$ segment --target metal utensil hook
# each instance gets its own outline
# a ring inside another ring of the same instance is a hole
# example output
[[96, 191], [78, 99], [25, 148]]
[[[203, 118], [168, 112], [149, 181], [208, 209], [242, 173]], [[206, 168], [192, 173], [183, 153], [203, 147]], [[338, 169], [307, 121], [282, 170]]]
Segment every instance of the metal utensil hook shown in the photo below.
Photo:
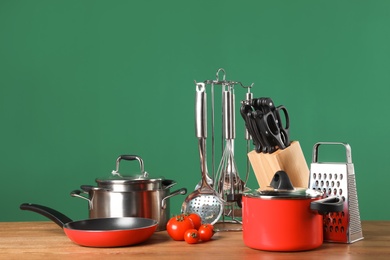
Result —
[[247, 88], [248, 92], [246, 93], [251, 93], [251, 88], [253, 87], [254, 83], [253, 83], [249, 86], [245, 86], [241, 84], [241, 85], [243, 88]]
[[219, 77], [220, 72], [222, 71], [223, 73], [223, 81], [226, 81], [226, 72], [223, 68], [219, 68], [216, 73], [216, 81], [219, 82], [220, 82]]

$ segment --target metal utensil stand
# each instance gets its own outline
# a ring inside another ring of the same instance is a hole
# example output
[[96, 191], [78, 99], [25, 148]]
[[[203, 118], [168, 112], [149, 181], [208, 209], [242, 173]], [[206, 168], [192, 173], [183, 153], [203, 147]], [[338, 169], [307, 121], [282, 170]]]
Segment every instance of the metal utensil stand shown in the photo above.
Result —
[[[211, 157], [212, 165], [211, 183], [213, 188], [224, 202], [224, 211], [219, 221], [213, 226], [218, 231], [238, 231], [242, 230], [242, 223], [241, 194], [245, 191], [250, 169], [250, 164], [247, 157], [246, 170], [246, 175], [244, 181], [240, 178], [234, 156], [235, 126], [235, 88], [237, 85], [247, 90], [245, 101], [249, 102], [253, 97], [251, 90], [253, 83], [249, 86], [245, 86], [241, 82], [226, 80], [226, 74], [225, 69], [221, 68], [216, 71], [216, 80], [207, 80], [201, 83], [194, 82], [197, 84], [204, 84], [210, 88], [211, 96], [211, 118], [212, 130], [211, 143], [212, 153]], [[215, 134], [215, 86], [221, 86], [221, 108], [222, 125], [221, 138], [221, 142], [222, 154], [216, 171], [215, 145], [216, 147]], [[245, 127], [245, 136], [247, 153], [250, 151], [251, 137]], [[222, 73], [222, 79], [219, 77]]]

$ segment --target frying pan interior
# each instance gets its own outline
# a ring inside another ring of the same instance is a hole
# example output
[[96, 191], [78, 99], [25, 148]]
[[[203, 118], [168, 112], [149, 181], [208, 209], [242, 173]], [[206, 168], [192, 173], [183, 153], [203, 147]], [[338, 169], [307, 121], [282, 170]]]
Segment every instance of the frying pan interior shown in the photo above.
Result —
[[100, 218], [75, 221], [64, 224], [64, 228], [76, 230], [95, 231], [107, 231], [122, 230], [131, 229], [131, 230], [143, 228], [154, 225], [155, 221], [151, 219], [134, 217], [120, 217], [116, 218]]
[[23, 210], [29, 210], [47, 217], [53, 221], [63, 229], [68, 238], [79, 245], [93, 247], [117, 247], [137, 244], [146, 241], [155, 231], [157, 227], [157, 221], [151, 219], [135, 217], [102, 218], [88, 219], [87, 220], [73, 221], [63, 214], [55, 210], [45, 206], [34, 204], [24, 203], [19, 207]]

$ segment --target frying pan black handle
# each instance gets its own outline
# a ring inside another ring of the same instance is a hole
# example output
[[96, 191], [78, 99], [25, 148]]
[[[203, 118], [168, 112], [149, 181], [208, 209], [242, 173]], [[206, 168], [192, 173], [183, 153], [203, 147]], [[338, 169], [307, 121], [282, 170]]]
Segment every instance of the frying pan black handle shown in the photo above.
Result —
[[339, 212], [343, 211], [343, 207], [344, 203], [342, 199], [338, 197], [330, 197], [323, 199], [314, 201], [310, 203], [310, 209], [313, 210], [318, 211], [319, 214], [326, 214], [330, 212]]
[[36, 204], [26, 203], [24, 203], [20, 205], [20, 209], [23, 210], [27, 210], [35, 212], [44, 216], [48, 218], [54, 222], [59, 226], [63, 228], [65, 224], [73, 221], [73, 220], [61, 213], [51, 208], [44, 206]]

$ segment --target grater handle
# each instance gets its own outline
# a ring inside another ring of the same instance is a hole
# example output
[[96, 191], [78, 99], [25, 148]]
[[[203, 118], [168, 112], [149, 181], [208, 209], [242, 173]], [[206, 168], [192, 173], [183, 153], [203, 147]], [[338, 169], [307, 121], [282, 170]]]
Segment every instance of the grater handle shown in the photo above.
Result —
[[342, 145], [345, 147], [346, 151], [346, 162], [349, 164], [353, 163], [352, 162], [351, 148], [349, 144], [348, 143], [336, 142], [317, 142], [313, 147], [312, 161], [313, 163], [317, 163], [318, 161], [318, 154], [319, 146], [322, 145]]

